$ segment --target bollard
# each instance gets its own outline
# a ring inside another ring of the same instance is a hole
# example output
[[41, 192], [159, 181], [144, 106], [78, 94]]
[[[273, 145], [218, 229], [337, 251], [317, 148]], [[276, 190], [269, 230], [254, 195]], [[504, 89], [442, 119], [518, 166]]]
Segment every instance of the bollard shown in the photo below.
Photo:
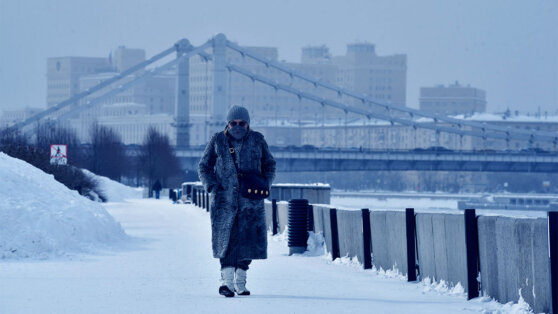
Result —
[[372, 269], [371, 254], [371, 234], [370, 217], [370, 213], [369, 209], [365, 208], [361, 210], [362, 214], [363, 232], [363, 252], [364, 258], [363, 269]]
[[335, 259], [340, 257], [339, 243], [338, 232], [337, 217], [337, 213], [335, 208], [330, 208], [330, 219], [331, 235], [332, 249], [331, 247], [332, 260], [336, 260]]
[[203, 191], [202, 192], [202, 208], [205, 209], [206, 209], [207, 206], [206, 201], [206, 196], [207, 192], [205, 190]]
[[273, 235], [277, 235], [278, 231], [277, 211], [277, 201], [276, 199], [272, 199], [272, 233]]
[[306, 251], [308, 238], [307, 225], [307, 219], [308, 201], [304, 199], [293, 199], [289, 201], [288, 222], [288, 237], [289, 255], [296, 253], [302, 253]]
[[550, 313], [558, 313], [558, 212], [554, 211], [548, 211], [548, 234], [549, 240], [550, 270], [551, 276], [550, 280], [551, 290], [551, 309]]
[[406, 208], [406, 229], [407, 251], [408, 278], [409, 282], [417, 280], [416, 271], [417, 266], [416, 263], [416, 245], [416, 234], [415, 236], [416, 226], [414, 208]]
[[210, 208], [210, 194], [208, 193], [206, 193], [206, 212], [209, 212]]
[[314, 220], [313, 211], [313, 207], [312, 205], [308, 205], [307, 212], [307, 231], [314, 231]]
[[468, 301], [479, 296], [479, 284], [477, 279], [479, 270], [479, 256], [478, 233], [477, 219], [476, 216], [475, 209], [466, 209], [464, 213], [465, 232], [467, 260], [467, 279]]
[[196, 207], [197, 205], [197, 188], [193, 187], [192, 190], [192, 202]]

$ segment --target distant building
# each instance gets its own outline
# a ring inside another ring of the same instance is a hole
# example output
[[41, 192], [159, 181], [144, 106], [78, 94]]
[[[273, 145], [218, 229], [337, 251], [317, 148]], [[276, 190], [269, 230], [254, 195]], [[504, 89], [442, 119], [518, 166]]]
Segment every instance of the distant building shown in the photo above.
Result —
[[447, 86], [440, 85], [435, 87], [422, 87], [420, 90], [420, 97], [419, 102], [420, 106], [420, 110], [447, 115], [469, 114], [486, 112], [486, 95], [485, 91], [480, 89], [469, 86], [462, 86], [456, 80], [455, 84]]
[[79, 93], [80, 89], [79, 81], [82, 76], [104, 72], [109, 72], [113, 70], [108, 58], [88, 57], [55, 57], [47, 59], [47, 106], [50, 107], [59, 103]]
[[172, 124], [174, 120], [174, 115], [161, 113], [157, 114], [151, 114], [148, 107], [144, 104], [132, 103], [116, 103], [101, 105], [98, 111], [99, 115], [94, 119], [84, 119], [84, 117], [69, 119], [64, 122], [64, 126], [70, 127], [76, 130], [78, 136], [81, 142], [86, 143], [90, 143], [90, 131], [93, 123], [103, 126], [109, 127], [118, 133], [121, 137], [122, 142], [127, 145], [130, 144], [142, 144], [149, 128], [152, 127], [161, 133], [167, 135], [172, 143], [177, 139]]
[[111, 62], [114, 66], [117, 72], [123, 72], [128, 69], [146, 60], [145, 50], [141, 49], [135, 49], [127, 48], [124, 46], [119, 46], [114, 52], [111, 56]]
[[35, 108], [27, 107], [23, 109], [6, 110], [2, 111], [0, 118], [0, 128], [3, 128], [25, 120], [30, 117], [44, 110], [43, 108]]
[[[377, 102], [384, 104], [390, 104], [400, 106], [406, 106], [406, 75], [407, 67], [405, 54], [400, 54], [388, 56], [377, 56], [375, 49], [375, 45], [367, 43], [354, 43], [347, 45], [347, 52], [345, 56], [337, 56], [332, 59], [333, 63], [337, 66], [336, 85], [343, 87], [349, 90], [366, 94]], [[370, 105], [364, 105], [364, 109], [378, 108]], [[352, 105], [362, 106], [358, 101], [354, 100]]]

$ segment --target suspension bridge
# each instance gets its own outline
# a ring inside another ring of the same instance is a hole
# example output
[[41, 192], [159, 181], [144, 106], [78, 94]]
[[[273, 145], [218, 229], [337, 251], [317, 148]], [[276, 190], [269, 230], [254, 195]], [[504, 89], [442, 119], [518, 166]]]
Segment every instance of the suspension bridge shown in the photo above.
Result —
[[[243, 76], [251, 81], [314, 104], [317, 112], [322, 110], [338, 111], [339, 116], [350, 115], [363, 119], [387, 121], [392, 125], [402, 125], [415, 129], [429, 129], [437, 134], [452, 134], [460, 138], [469, 137], [504, 142], [507, 148], [511, 142], [523, 142], [528, 149], [542, 143], [549, 147], [553, 147], [553, 151], [542, 155], [517, 151], [488, 154], [484, 153], [452, 151], [440, 153], [435, 151], [417, 152], [413, 150], [405, 151], [339, 151], [333, 152], [321, 149], [310, 152], [292, 152], [282, 149], [275, 149], [279, 171], [373, 170], [496, 171], [529, 172], [558, 172], [558, 132], [521, 129], [475, 121], [454, 118], [388, 103], [381, 103], [365, 94], [346, 89], [297, 71], [282, 63], [264, 58], [256, 53], [229, 40], [222, 34], [218, 34], [199, 46], [194, 46], [186, 39], [182, 39], [171, 47], [140, 63], [62, 102], [9, 127], [6, 131], [31, 130], [42, 119], [61, 121], [93, 108], [120, 93], [165, 71], [176, 70], [177, 80], [174, 126], [176, 130], [176, 148], [185, 168], [193, 168], [201, 154], [199, 150], [190, 146], [192, 129], [191, 116], [190, 61], [191, 57], [199, 57], [206, 65], [211, 64], [212, 85], [210, 94], [205, 97], [205, 109], [208, 117], [206, 135], [221, 131], [230, 99], [231, 74]], [[286, 81], [280, 81], [266, 76], [264, 71], [258, 71], [234, 62], [230, 54], [235, 54], [269, 70], [277, 71], [285, 75]], [[146, 68], [173, 54], [177, 54], [172, 60], [151, 68]], [[421, 123], [419, 119], [428, 119], [432, 123]]]

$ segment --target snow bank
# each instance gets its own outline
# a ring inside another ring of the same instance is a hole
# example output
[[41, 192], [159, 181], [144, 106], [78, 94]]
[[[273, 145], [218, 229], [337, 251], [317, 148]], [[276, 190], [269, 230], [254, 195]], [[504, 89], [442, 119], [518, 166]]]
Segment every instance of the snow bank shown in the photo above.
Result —
[[143, 195], [143, 188], [133, 188], [112, 180], [106, 177], [97, 175], [87, 170], [82, 169], [83, 172], [97, 181], [100, 186], [100, 189], [106, 197], [109, 202], [121, 202], [127, 199], [141, 199]]
[[75, 191], [70, 190], [49, 175], [21, 160], [0, 153], [0, 221], [0, 259], [20, 259], [24, 258], [43, 259], [65, 255], [69, 253], [90, 252], [126, 239], [127, 237], [120, 224], [116, 222], [100, 204], [81, 196]]

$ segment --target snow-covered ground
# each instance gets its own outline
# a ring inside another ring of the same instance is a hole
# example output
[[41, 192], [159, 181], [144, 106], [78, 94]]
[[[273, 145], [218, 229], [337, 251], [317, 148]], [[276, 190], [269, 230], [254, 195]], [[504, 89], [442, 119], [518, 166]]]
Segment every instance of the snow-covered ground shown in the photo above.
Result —
[[[322, 252], [319, 235], [311, 237], [312, 254], [289, 256], [285, 234], [269, 238], [269, 259], [262, 261], [254, 261], [248, 273], [248, 287], [253, 293], [248, 297], [225, 298], [217, 294], [220, 262], [212, 257], [209, 214], [193, 205], [173, 204], [168, 200], [137, 199], [101, 204], [90, 201], [67, 189], [48, 175], [22, 162], [0, 154], [0, 175], [3, 179], [0, 188], [0, 246], [4, 255], [0, 260], [0, 313], [370, 313], [470, 313], [523, 313], [529, 310], [525, 303], [503, 305], [484, 297], [468, 301], [460, 287], [449, 289], [442, 283], [410, 283], [393, 271], [363, 270], [361, 265], [345, 257], [332, 262]], [[115, 191], [127, 188], [111, 182], [104, 186]], [[39, 261], [35, 257], [48, 258]]]
[[332, 262], [323, 256], [290, 256], [283, 236], [270, 237], [268, 260], [254, 261], [248, 273], [248, 286], [253, 296], [228, 299], [217, 294], [219, 271], [219, 263], [211, 254], [209, 214], [191, 205], [172, 205], [170, 201], [146, 199], [106, 204], [106, 208], [133, 238], [130, 244], [118, 252], [108, 252], [98, 255], [79, 255], [69, 258], [38, 262], [25, 260], [0, 262], [0, 313], [366, 313], [466, 313], [475, 312], [488, 313], [525, 312], [526, 304], [503, 305], [485, 298], [468, 301], [460, 291], [446, 289], [443, 285], [423, 283], [407, 283], [403, 277], [390, 272], [363, 270], [346, 258]]
[[107, 198], [108, 202], [121, 202], [127, 199], [135, 199], [142, 198], [143, 188], [132, 188], [114, 181], [106, 177], [96, 175], [85, 169], [82, 169], [86, 174], [94, 178], [100, 185], [102, 191]]

